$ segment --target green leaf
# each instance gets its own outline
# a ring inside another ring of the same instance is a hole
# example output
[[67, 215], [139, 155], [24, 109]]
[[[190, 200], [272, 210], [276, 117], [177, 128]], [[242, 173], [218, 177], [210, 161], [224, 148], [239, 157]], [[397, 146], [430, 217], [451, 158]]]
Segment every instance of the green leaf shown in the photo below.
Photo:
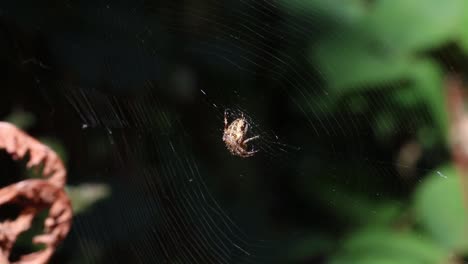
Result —
[[413, 264], [422, 263], [442, 263], [448, 256], [448, 252], [437, 246], [437, 245], [415, 233], [409, 232], [399, 232], [382, 228], [368, 228], [352, 234], [350, 238], [345, 241], [340, 251], [332, 259], [330, 263], [336, 264], [341, 263], [409, 263]]
[[5, 121], [13, 124], [19, 128], [25, 130], [29, 129], [31, 127], [35, 124], [36, 120], [35, 116], [31, 113], [20, 109], [17, 109], [13, 111], [6, 117], [5, 116]]
[[418, 223], [434, 238], [439, 244], [450, 250], [468, 252], [467, 226], [466, 224], [468, 219], [463, 204], [460, 182], [455, 170], [452, 166], [446, 165], [432, 172], [417, 189], [414, 198], [414, 208]]
[[381, 85], [389, 82], [407, 78], [412, 66], [414, 58], [417, 52], [439, 46], [454, 39], [457, 34], [462, 23], [463, 11], [465, 5], [463, 0], [449, 0], [443, 3], [435, 0], [382, 0], [376, 2], [374, 6], [368, 10], [368, 16], [356, 16], [348, 23], [344, 23], [328, 37], [321, 40], [313, 48], [312, 58], [334, 91], [339, 93], [341, 89], [361, 88], [367, 86]]
[[400, 52], [414, 51], [433, 48], [438, 46], [453, 39], [457, 32], [462, 21], [464, 4], [465, 0], [448, 0], [444, 1], [436, 0], [381, 0], [376, 2], [366, 24], [375, 32], [378, 32], [380, 37], [384, 42]]
[[412, 87], [404, 86], [406, 87], [402, 87], [399, 89], [394, 89], [391, 95], [390, 95], [393, 101], [394, 101], [399, 105], [405, 108], [410, 108], [415, 107], [419, 104], [421, 104], [423, 95], [421, 95], [419, 91], [415, 89], [410, 88]]
[[465, 25], [468, 25], [468, 1], [465, 1], [463, 9], [463, 17], [460, 28], [459, 39], [461, 47], [463, 48], [466, 53], [468, 53], [468, 27]]
[[443, 87], [442, 72], [436, 64], [428, 60], [420, 60], [413, 64], [411, 71], [412, 88], [418, 92], [424, 100], [424, 102], [428, 107], [429, 112], [435, 124], [435, 128], [434, 132], [442, 136], [447, 137], [448, 133], [448, 120], [445, 96]]
[[111, 189], [108, 185], [104, 184], [94, 183], [84, 183], [77, 186], [67, 186], [66, 189], [71, 201], [74, 213], [74, 214], [78, 214], [85, 211], [91, 207], [97, 202], [103, 199], [108, 198], [111, 194]]
[[312, 52], [313, 61], [317, 63], [319, 69], [323, 74], [330, 87], [332, 92], [339, 94], [350, 92], [350, 89], [380, 85], [399, 80], [405, 77], [410, 67], [409, 61], [404, 57], [393, 54], [387, 50], [376, 48], [373, 42], [373, 37], [362, 32], [344, 32], [343, 33], [324, 40], [317, 44]]

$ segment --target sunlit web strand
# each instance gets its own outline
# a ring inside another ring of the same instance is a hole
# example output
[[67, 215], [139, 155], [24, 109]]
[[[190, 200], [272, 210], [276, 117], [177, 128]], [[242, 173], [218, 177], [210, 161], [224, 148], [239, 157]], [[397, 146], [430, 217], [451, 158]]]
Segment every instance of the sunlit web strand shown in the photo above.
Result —
[[[193, 230], [200, 238], [207, 237], [204, 247], [210, 251], [206, 252], [202, 247], [192, 253], [195, 248], [187, 248], [187, 254], [199, 253], [199, 257], [214, 263], [230, 263], [228, 259], [234, 256], [245, 258], [245, 263], [255, 262], [256, 255], [251, 243], [237, 237], [238, 229], [232, 221], [213, 199], [206, 188], [202, 179], [198, 173], [198, 169], [193, 160], [183, 156], [184, 150], [177, 152], [181, 145], [169, 137], [165, 142], [161, 136], [153, 135], [153, 147], [162, 162], [157, 174], [151, 173], [144, 177], [160, 178], [164, 180], [153, 186], [156, 198], [151, 204], [162, 213], [163, 225], [165, 230], [172, 230], [167, 238], [176, 243], [177, 239], [173, 236], [182, 230], [194, 225], [182, 219], [188, 213], [188, 219], [198, 215], [199, 223]], [[71, 102], [82, 117], [88, 116], [89, 111], [93, 112], [92, 116], [96, 126], [102, 125], [106, 127], [113, 123], [111, 119], [117, 116], [107, 113], [106, 120], [99, 120], [100, 110], [113, 111], [108, 108], [94, 107], [92, 103], [80, 104], [85, 98], [69, 97]], [[168, 192], [175, 198], [183, 202], [170, 211], [159, 206], [160, 201], [167, 200], [164, 194]], [[139, 114], [144, 115], [142, 119], [133, 118], [139, 123], [133, 129], [141, 129], [145, 127], [144, 122], [148, 121], [144, 114], [150, 109], [144, 104], [134, 103], [132, 109], [138, 109]], [[166, 119], [161, 119], [159, 122], [165, 126], [170, 125]], [[193, 179], [191, 183], [196, 183], [195, 187], [187, 185], [187, 179]], [[126, 129], [132, 129], [133, 124], [127, 120]], [[205, 207], [203, 202], [214, 203], [214, 205]], [[161, 192], [161, 186], [167, 186], [167, 191]], [[239, 253], [232, 255], [233, 246]], [[202, 252], [216, 257], [216, 261]], [[172, 158], [167, 157], [167, 153], [173, 153]], [[171, 255], [177, 255], [176, 251], [167, 253]], [[227, 226], [230, 233], [223, 231]], [[87, 97], [93, 97], [92, 94], [86, 94]], [[175, 186], [175, 182], [184, 184]], [[227, 255], [220, 252], [231, 252]], [[112, 101], [118, 104], [118, 99]], [[191, 160], [192, 166], [187, 164]], [[214, 215], [213, 208], [217, 208]], [[215, 216], [222, 217], [215, 220]], [[221, 230], [220, 223], [224, 226]], [[160, 241], [166, 244], [167, 241]], [[166, 247], [166, 251], [171, 250]], [[135, 197], [131, 199], [139, 199]]]

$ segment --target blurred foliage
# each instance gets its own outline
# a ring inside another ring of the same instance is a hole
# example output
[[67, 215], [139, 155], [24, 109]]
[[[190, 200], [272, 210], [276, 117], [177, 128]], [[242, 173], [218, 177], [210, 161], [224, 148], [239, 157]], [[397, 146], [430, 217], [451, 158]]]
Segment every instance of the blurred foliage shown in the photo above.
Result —
[[[387, 144], [398, 130], [414, 130], [414, 136], [424, 149], [434, 151], [447, 144], [448, 121], [445, 101], [443, 80], [447, 77], [444, 62], [433, 56], [435, 52], [451, 44], [466, 50], [466, 29], [468, 2], [460, 0], [447, 1], [442, 4], [438, 1], [385, 1], [284, 1], [285, 6], [300, 16], [311, 17], [319, 21], [335, 21], [330, 24], [330, 30], [313, 42], [310, 62], [317, 67], [324, 77], [330, 99], [326, 101], [329, 116], [337, 116], [343, 111], [349, 110], [355, 114], [365, 114], [370, 120], [370, 124], [380, 144]], [[462, 202], [462, 185], [453, 167], [449, 165], [429, 171], [415, 189], [414, 198], [407, 209], [385, 213], [386, 208], [402, 208], [396, 203], [381, 202], [371, 206], [371, 201], [362, 201], [345, 190], [335, 190], [327, 194], [328, 187], [321, 190], [324, 194], [319, 195], [324, 201], [334, 203], [339, 215], [349, 221], [361, 217], [357, 223], [368, 227], [351, 232], [334, 255], [330, 263], [447, 263], [454, 255], [463, 256], [467, 253], [467, 214]], [[380, 94], [382, 99], [377, 109], [370, 94]], [[388, 219], [376, 225], [370, 212]], [[323, 106], [316, 104], [310, 110], [316, 113]], [[416, 114], [428, 115], [429, 119], [421, 118], [413, 119]], [[466, 73], [468, 68], [457, 68], [458, 74]], [[395, 224], [404, 221], [405, 228], [396, 228]], [[317, 247], [311, 242], [310, 248]], [[468, 58], [465, 52], [464, 61]], [[330, 108], [330, 101], [334, 108]]]
[[75, 214], [79, 214], [83, 212], [90, 207], [96, 202], [109, 196], [110, 195], [110, 188], [106, 184], [90, 183], [85, 183], [87, 184], [82, 184], [78, 186], [67, 186], [67, 192], [72, 202], [73, 209]]
[[[343, 97], [347, 98], [361, 94], [367, 90], [388, 87], [389, 82], [394, 84], [395, 89], [388, 95], [400, 106], [406, 107], [405, 112], [409, 112], [421, 104], [426, 106], [434, 121], [434, 133], [441, 133], [446, 136], [447, 122], [445, 114], [445, 104], [443, 100], [442, 81], [440, 70], [429, 57], [423, 55], [424, 52], [447, 43], [464, 30], [462, 19], [465, 14], [461, 11], [466, 4], [465, 1], [454, 0], [448, 2], [441, 7], [439, 1], [376, 1], [349, 21], [340, 25], [317, 43], [313, 50], [313, 57], [329, 83], [330, 90], [337, 100]], [[330, 15], [339, 19], [339, 13]], [[386, 123], [392, 123], [396, 121], [386, 120]], [[412, 103], [405, 103], [409, 99]]]
[[449, 255], [431, 241], [414, 233], [408, 232], [402, 233], [398, 233], [388, 230], [381, 230], [377, 229], [369, 229], [358, 231], [352, 235], [349, 239], [345, 240], [341, 249], [330, 263], [336, 264], [341, 263], [407, 263], [443, 263], [448, 260]]
[[454, 167], [444, 166], [427, 176], [424, 182], [420, 184], [415, 192], [414, 205], [415, 222], [420, 225], [427, 234], [438, 244], [450, 252], [456, 252], [462, 254], [468, 254], [468, 241], [466, 237], [467, 232], [466, 227], [468, 219], [464, 205], [461, 199], [463, 197], [462, 190], [463, 186], [460, 181], [460, 177], [456, 173]]

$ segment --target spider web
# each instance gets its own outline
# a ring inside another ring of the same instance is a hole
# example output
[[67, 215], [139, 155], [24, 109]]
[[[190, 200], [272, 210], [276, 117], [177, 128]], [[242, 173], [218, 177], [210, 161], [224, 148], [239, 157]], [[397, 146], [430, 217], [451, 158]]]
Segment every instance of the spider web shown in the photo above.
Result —
[[[393, 157], [379, 156], [368, 151], [370, 131], [359, 131], [361, 120], [345, 112], [327, 116], [328, 107], [334, 104], [325, 85], [327, 76], [312, 67], [309, 59], [311, 36], [323, 34], [322, 22], [313, 16], [305, 19], [287, 8], [284, 1], [143, 1], [95, 1], [87, 3], [68, 1], [58, 4], [62, 14], [49, 10], [44, 18], [14, 3], [2, 10], [4, 16], [30, 31], [34, 24], [47, 40], [48, 59], [25, 60], [40, 63], [50, 75], [41, 75], [37, 86], [54, 105], [54, 111], [64, 111], [67, 124], [81, 146], [79, 158], [73, 166], [75, 178], [88, 177], [110, 183], [112, 188], [112, 198], [99, 204], [89, 213], [75, 218], [71, 237], [76, 250], [71, 258], [83, 258], [85, 263], [283, 263], [288, 240], [302, 237], [302, 231], [320, 229], [328, 215], [312, 216], [297, 221], [297, 214], [306, 205], [294, 203], [290, 189], [301, 189], [299, 196], [313, 197], [312, 207], [307, 209], [333, 210], [334, 200], [327, 196], [323, 202], [311, 187], [321, 179], [327, 179], [326, 189], [333, 191], [338, 182], [345, 182], [359, 192], [380, 196], [390, 189], [398, 193], [407, 183], [391, 180], [395, 167], [407, 167], [395, 162]], [[248, 135], [261, 137], [248, 145], [259, 151], [252, 157], [243, 159], [229, 154], [222, 141], [224, 113], [227, 109], [232, 119], [244, 114], [251, 128]], [[364, 171], [375, 174], [375, 185], [389, 183], [392, 187], [382, 190], [363, 184], [359, 175]], [[370, 95], [371, 110], [393, 104], [379, 93]], [[340, 178], [340, 161], [352, 166], [345, 179]], [[416, 123], [429, 118], [426, 112], [409, 113]], [[411, 125], [398, 123], [395, 131], [413, 133]], [[431, 171], [430, 166], [416, 167], [419, 172]], [[390, 112], [390, 116], [399, 116], [398, 112]]]
[[[129, 179], [139, 195], [134, 197], [126, 197], [130, 214], [138, 214], [146, 213], [151, 215], [145, 217], [149, 220], [155, 217], [160, 225], [152, 228], [153, 233], [144, 235], [159, 241], [161, 248], [151, 246], [144, 240], [140, 241], [141, 245], [135, 245], [135, 254], [142, 254], [140, 258], [150, 262], [159, 262], [162, 257], [179, 259], [182, 263], [198, 261], [202, 263], [230, 263], [235, 262], [246, 263], [265, 262], [265, 257], [258, 253], [271, 246], [271, 242], [252, 238], [246, 234], [219, 203], [207, 185], [206, 174], [208, 170], [203, 162], [198, 161], [187, 139], [188, 132], [184, 129], [179, 119], [169, 117], [164, 105], [155, 97], [148, 97], [152, 110], [147, 103], [121, 99], [94, 91], [72, 90], [66, 92], [67, 98], [79, 114], [83, 123], [82, 129], [86, 131], [103, 128], [108, 135], [108, 144], [115, 147], [112, 152], [116, 155], [115, 160], [124, 166], [117, 169], [124, 169], [128, 166], [132, 167], [131, 174]], [[146, 119], [145, 116], [157, 117], [156, 119]], [[147, 156], [147, 151], [151, 151], [152, 155]], [[136, 220], [132, 225], [139, 224]], [[142, 253], [138, 253], [138, 248]]]

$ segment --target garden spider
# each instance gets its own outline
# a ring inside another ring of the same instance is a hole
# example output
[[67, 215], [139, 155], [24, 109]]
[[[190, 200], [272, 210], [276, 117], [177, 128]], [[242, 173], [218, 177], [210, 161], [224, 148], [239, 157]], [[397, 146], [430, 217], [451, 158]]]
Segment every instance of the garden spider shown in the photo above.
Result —
[[234, 155], [245, 158], [253, 156], [259, 150], [253, 150], [249, 151], [248, 148], [247, 143], [251, 141], [259, 138], [259, 135], [255, 136], [245, 139], [250, 125], [242, 113], [240, 118], [236, 119], [229, 124], [227, 118], [227, 111], [225, 111], [224, 116], [224, 127], [223, 140], [225, 143], [228, 150]]

